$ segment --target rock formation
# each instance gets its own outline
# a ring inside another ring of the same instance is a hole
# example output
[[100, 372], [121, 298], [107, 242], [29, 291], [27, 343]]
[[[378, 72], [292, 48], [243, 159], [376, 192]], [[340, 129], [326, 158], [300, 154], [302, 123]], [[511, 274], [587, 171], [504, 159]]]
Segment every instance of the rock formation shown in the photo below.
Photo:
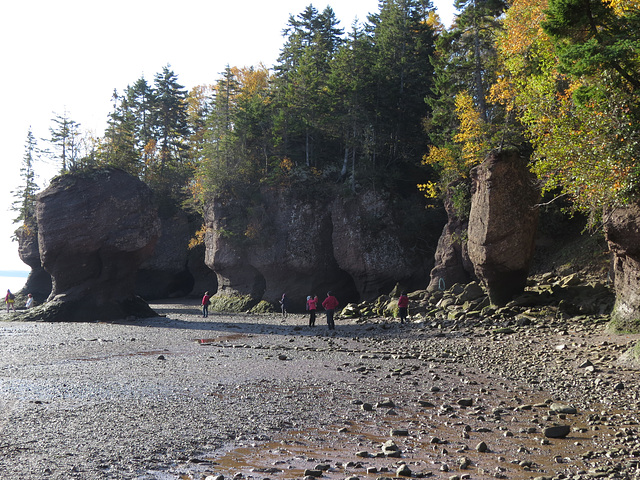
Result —
[[194, 284], [194, 279], [188, 268], [188, 245], [190, 237], [190, 225], [186, 214], [179, 209], [167, 215], [160, 215], [160, 234], [152, 256], [144, 261], [137, 273], [136, 286], [136, 293], [146, 300], [184, 296], [190, 293]]
[[33, 226], [30, 228], [26, 226], [22, 226], [16, 232], [19, 247], [18, 251], [20, 259], [31, 268], [29, 275], [21, 292], [25, 296], [30, 292], [33, 296], [35, 304], [41, 304], [47, 299], [51, 292], [52, 286], [51, 276], [46, 272], [42, 266], [39, 252], [37, 227]]
[[85, 171], [61, 176], [54, 179], [49, 187], [38, 195], [36, 204], [37, 214], [39, 250], [43, 267], [53, 278], [53, 289], [46, 304], [28, 312], [31, 317], [51, 321], [79, 321], [121, 319], [130, 316], [143, 317], [154, 316], [154, 312], [138, 297], [134, 295], [135, 273], [144, 260], [150, 256], [159, 234], [159, 222], [156, 210], [153, 206], [151, 190], [139, 180], [117, 169]]
[[474, 276], [473, 265], [469, 259], [466, 239], [467, 235], [468, 222], [459, 215], [454, 205], [453, 198], [453, 189], [460, 186], [461, 180], [454, 184], [450, 185], [444, 200], [444, 204], [448, 220], [441, 233], [435, 255], [435, 265], [430, 274], [430, 282], [427, 291], [444, 290], [457, 283], [465, 284], [472, 280]]
[[640, 292], [638, 287], [640, 276], [640, 205], [636, 203], [627, 207], [615, 209], [605, 216], [604, 227], [609, 248], [613, 255], [612, 266], [616, 299], [612, 314], [611, 329], [623, 332], [640, 332]]
[[425, 280], [428, 262], [399, 237], [403, 227], [394, 217], [390, 199], [378, 194], [369, 193], [346, 200], [327, 198], [321, 194], [292, 196], [291, 192], [265, 188], [260, 193], [260, 201], [249, 205], [247, 200], [216, 198], [206, 206], [205, 221], [207, 227], [206, 244], [207, 249], [206, 264], [217, 273], [219, 295], [248, 295], [257, 303], [261, 299], [275, 304], [284, 292], [289, 297], [292, 311], [304, 311], [306, 295], [316, 294], [322, 299], [328, 290], [333, 290], [342, 304], [362, 298], [371, 298], [391, 289], [399, 281], [409, 282], [416, 277]]
[[472, 199], [468, 231], [468, 245], [469, 257], [473, 264], [476, 276], [487, 288], [491, 301], [497, 305], [505, 304], [515, 295], [524, 290], [535, 246], [535, 237], [538, 218], [538, 211], [535, 207], [540, 195], [539, 190], [535, 185], [535, 177], [529, 172], [525, 160], [514, 150], [504, 150], [491, 152], [481, 164], [472, 170]]

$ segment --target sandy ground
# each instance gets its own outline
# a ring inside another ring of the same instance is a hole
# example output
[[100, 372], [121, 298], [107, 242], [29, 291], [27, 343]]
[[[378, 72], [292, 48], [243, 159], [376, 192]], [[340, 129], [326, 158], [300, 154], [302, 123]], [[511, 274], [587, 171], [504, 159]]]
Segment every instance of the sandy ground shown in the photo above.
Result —
[[[403, 325], [380, 319], [365, 323], [338, 319], [336, 332], [328, 332], [322, 315], [311, 329], [302, 315], [279, 316], [217, 315], [202, 319], [196, 306], [184, 302], [167, 302], [151, 306], [164, 317], [129, 323], [0, 323], [0, 479], [202, 479], [213, 476], [278, 480], [317, 475], [327, 479], [415, 477], [448, 478], [639, 478], [640, 441], [637, 434], [640, 399], [635, 372], [618, 365], [615, 360], [637, 337], [603, 335], [602, 323], [546, 321], [519, 328], [511, 335], [496, 335], [482, 325], [453, 330], [422, 322]], [[547, 439], [542, 431], [551, 425], [569, 425], [568, 437]], [[551, 407], [554, 402], [576, 407], [577, 414], [557, 413]]]

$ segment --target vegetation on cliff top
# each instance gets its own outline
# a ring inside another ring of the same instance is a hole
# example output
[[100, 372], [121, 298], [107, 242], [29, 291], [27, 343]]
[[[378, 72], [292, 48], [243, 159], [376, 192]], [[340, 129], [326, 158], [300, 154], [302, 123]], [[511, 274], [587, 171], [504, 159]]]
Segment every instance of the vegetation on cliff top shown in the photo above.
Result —
[[[94, 165], [110, 165], [125, 169], [148, 183], [161, 199], [199, 209], [211, 194], [241, 196], [260, 185], [288, 188], [342, 184], [344, 193], [383, 188], [407, 198], [420, 186], [429, 198], [436, 198], [454, 180], [461, 211], [468, 193], [468, 172], [490, 149], [513, 145], [530, 158], [543, 187], [570, 199], [572, 206], [590, 213], [596, 221], [604, 209], [637, 199], [640, 174], [636, 160], [639, 152], [640, 110], [636, 73], [640, 62], [640, 9], [637, 3], [614, 0], [455, 0], [460, 13], [448, 30], [439, 21], [429, 0], [381, 0], [378, 12], [345, 33], [330, 6], [321, 11], [310, 5], [303, 12], [290, 16], [278, 62], [274, 67], [227, 67], [213, 83], [186, 90], [168, 65], [149, 82], [142, 77], [113, 96], [113, 109], [104, 136], [88, 142], [77, 125], [66, 113], [54, 118], [47, 155], [58, 162], [63, 172]], [[18, 220], [27, 220], [33, 202], [31, 173], [25, 162], [24, 186], [16, 192]], [[27, 137], [27, 151], [36, 152], [35, 142]]]

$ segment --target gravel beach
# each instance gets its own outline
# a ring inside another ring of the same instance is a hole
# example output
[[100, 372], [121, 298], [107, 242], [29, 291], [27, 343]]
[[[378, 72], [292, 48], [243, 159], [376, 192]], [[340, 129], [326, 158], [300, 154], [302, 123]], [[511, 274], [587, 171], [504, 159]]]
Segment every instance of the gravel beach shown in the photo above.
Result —
[[[0, 479], [184, 479], [245, 478], [278, 480], [308, 477], [377, 479], [398, 477], [458, 479], [471, 478], [640, 478], [640, 394], [636, 373], [616, 361], [640, 337], [604, 335], [604, 321], [537, 319], [532, 324], [501, 332], [479, 325], [448, 327], [420, 320], [404, 325], [385, 318], [365, 322], [337, 319], [335, 332], [327, 331], [323, 314], [312, 329], [303, 315], [212, 315], [202, 319], [196, 304], [185, 301], [169, 301], [151, 305], [162, 317], [123, 323], [0, 323], [0, 400], [1, 404]], [[10, 320], [12, 314], [2, 313], [2, 320]]]

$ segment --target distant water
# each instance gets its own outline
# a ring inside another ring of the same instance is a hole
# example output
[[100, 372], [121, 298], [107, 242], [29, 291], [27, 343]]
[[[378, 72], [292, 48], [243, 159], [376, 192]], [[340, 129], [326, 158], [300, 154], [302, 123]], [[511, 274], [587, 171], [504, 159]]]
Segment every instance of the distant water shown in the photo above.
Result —
[[28, 276], [28, 272], [12, 272], [0, 271], [0, 298], [4, 299], [4, 295], [9, 288], [13, 293], [20, 291], [24, 286]]

